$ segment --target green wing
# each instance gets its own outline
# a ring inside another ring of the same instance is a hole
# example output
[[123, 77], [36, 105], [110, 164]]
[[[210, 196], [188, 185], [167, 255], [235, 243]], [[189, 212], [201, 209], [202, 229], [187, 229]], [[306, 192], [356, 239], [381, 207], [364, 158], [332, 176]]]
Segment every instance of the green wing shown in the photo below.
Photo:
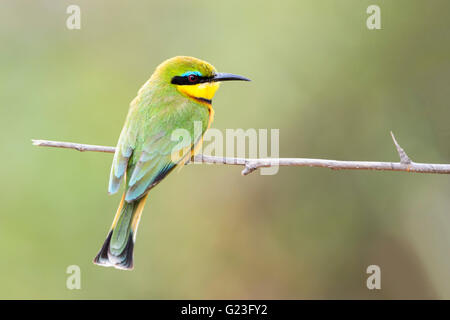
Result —
[[[117, 191], [126, 170], [127, 182], [125, 200], [129, 202], [139, 198], [160, 181], [186, 156], [187, 156], [199, 141], [208, 126], [209, 113], [206, 108], [193, 103], [189, 103], [171, 111], [170, 106], [163, 108], [151, 108], [147, 110], [135, 110], [134, 114], [129, 115], [129, 124], [124, 126], [116, 151], [111, 172], [110, 185], [110, 191]], [[178, 157], [173, 157], [174, 152]]]
[[113, 194], [117, 192], [123, 179], [128, 166], [128, 163], [131, 156], [135, 147], [136, 141], [136, 129], [132, 125], [135, 111], [132, 106], [127, 116], [127, 119], [120, 135], [119, 139], [114, 156], [110, 174], [108, 193]]

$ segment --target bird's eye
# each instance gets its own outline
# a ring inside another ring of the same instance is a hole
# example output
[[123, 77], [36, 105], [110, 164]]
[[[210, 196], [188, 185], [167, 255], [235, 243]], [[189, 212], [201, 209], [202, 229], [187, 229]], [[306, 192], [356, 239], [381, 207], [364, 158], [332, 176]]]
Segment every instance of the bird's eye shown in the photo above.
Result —
[[196, 82], [198, 78], [196, 75], [191, 74], [191, 75], [188, 76], [188, 81], [192, 83]]

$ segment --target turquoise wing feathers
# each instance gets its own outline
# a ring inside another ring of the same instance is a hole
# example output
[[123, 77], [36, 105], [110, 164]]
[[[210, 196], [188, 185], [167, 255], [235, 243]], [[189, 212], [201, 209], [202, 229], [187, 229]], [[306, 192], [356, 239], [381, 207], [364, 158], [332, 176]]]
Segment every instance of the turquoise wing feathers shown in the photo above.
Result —
[[[130, 202], [143, 196], [146, 192], [160, 181], [185, 157], [189, 155], [191, 151], [199, 141], [207, 128], [210, 114], [206, 108], [199, 108], [198, 105], [185, 104], [182, 108], [178, 108], [169, 113], [163, 112], [157, 107], [149, 108], [145, 117], [139, 115], [135, 118], [136, 113], [142, 111], [131, 110], [119, 139], [116, 149], [110, 175], [109, 192], [114, 194], [119, 188], [122, 181], [126, 175], [126, 190], [125, 201]], [[173, 131], [183, 129], [184, 135], [172, 135]], [[134, 121], [143, 118], [147, 121]], [[200, 125], [195, 125], [194, 121], [198, 121]], [[171, 155], [177, 154], [176, 159]]]
[[128, 120], [120, 135], [119, 139], [114, 156], [113, 161], [111, 168], [109, 184], [108, 191], [111, 195], [117, 192], [124, 177], [127, 169], [129, 160], [133, 152], [135, 145], [136, 136], [132, 134], [129, 129]]

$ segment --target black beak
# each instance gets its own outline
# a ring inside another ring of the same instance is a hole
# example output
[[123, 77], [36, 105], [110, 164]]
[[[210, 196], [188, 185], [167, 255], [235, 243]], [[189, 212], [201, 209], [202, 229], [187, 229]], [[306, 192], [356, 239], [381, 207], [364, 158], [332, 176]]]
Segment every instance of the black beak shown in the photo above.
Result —
[[218, 73], [214, 75], [214, 76], [210, 81], [214, 82], [227, 81], [251, 81], [250, 79], [237, 75], [229, 73]]

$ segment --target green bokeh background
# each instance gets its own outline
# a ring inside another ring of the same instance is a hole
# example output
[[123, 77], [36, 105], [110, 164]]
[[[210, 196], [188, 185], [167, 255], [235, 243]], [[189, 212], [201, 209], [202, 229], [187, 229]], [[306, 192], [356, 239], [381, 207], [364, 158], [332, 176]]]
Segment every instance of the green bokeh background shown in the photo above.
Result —
[[[389, 133], [391, 129], [415, 162], [450, 163], [450, 89], [450, 3], [446, 1], [375, 0], [279, 1], [22, 1], [5, 0], [0, 3], [0, 141], [1, 151], [0, 268], [0, 298], [118, 299], [301, 298], [450, 298], [450, 180], [448, 176], [381, 172], [339, 171], [310, 168], [281, 168], [276, 176], [263, 176], [257, 173], [242, 178], [239, 167], [194, 165], [173, 174], [152, 191], [141, 221], [135, 252], [135, 270], [128, 272], [94, 266], [91, 261], [105, 238], [121, 195], [108, 196], [107, 185], [112, 155], [33, 147], [29, 139], [38, 138], [115, 146], [129, 103], [160, 62], [175, 55], [190, 55], [209, 61], [219, 70], [249, 76], [253, 83], [224, 83], [213, 102], [216, 112], [214, 128], [280, 128], [280, 156], [362, 160], [398, 161]], [[382, 30], [369, 31], [366, 26], [366, 9], [371, 3], [381, 6]], [[373, 263], [382, 267], [381, 291], [366, 289], [366, 268]], [[81, 6], [81, 30], [66, 29], [66, 7], [72, 3]], [[81, 290], [66, 289], [66, 267], [77, 264], [81, 269]]]

